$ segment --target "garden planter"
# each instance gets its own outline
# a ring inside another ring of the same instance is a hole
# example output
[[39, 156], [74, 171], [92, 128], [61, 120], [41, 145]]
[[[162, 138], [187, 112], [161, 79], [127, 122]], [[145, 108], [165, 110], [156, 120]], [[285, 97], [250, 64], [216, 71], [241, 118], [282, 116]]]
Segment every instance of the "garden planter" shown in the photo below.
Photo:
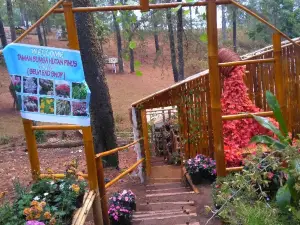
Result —
[[113, 225], [132, 225], [131, 220], [127, 219], [123, 217], [120, 217], [118, 221], [112, 220], [110, 220], [110, 224]]
[[189, 174], [192, 180], [193, 184], [197, 185], [200, 184], [210, 184], [214, 182], [216, 178], [210, 175], [204, 174], [206, 173], [198, 172], [197, 173]]

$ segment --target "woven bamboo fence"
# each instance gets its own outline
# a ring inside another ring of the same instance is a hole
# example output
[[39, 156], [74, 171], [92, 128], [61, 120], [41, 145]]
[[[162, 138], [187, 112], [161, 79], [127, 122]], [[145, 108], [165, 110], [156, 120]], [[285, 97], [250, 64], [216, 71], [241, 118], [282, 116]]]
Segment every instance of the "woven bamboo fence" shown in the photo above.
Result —
[[[213, 138], [211, 124], [210, 101], [208, 69], [198, 74], [192, 76], [170, 87], [155, 93], [134, 103], [133, 106], [138, 108], [145, 109], [172, 106], [177, 106], [178, 110], [178, 115], [180, 127], [180, 134], [183, 141], [183, 151], [186, 158], [192, 157], [199, 153], [213, 157]], [[300, 50], [296, 51], [294, 45], [283, 43], [282, 51], [283, 75], [285, 79], [285, 89], [287, 98], [286, 100], [288, 115], [287, 121], [289, 130], [294, 136], [300, 132]], [[275, 94], [274, 70], [274, 64], [250, 64], [246, 66], [247, 73], [244, 81], [249, 89], [249, 95], [252, 101], [259, 107], [264, 110], [269, 110], [267, 106], [265, 93], [266, 89]], [[253, 54], [249, 54], [242, 58], [243, 60], [273, 58], [273, 49], [268, 47]]]

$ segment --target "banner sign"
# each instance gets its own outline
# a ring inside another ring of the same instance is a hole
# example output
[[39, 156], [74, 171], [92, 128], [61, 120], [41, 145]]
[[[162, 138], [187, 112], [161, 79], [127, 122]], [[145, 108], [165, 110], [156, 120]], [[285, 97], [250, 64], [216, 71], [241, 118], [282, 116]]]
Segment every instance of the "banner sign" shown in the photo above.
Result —
[[85, 81], [82, 63], [79, 51], [64, 49], [37, 46], [22, 44], [10, 44], [4, 48], [3, 52], [8, 71], [18, 99], [17, 103], [20, 110], [22, 118], [44, 122], [51, 122], [73, 124], [84, 126], [90, 126], [89, 101], [90, 103], [90, 91]]

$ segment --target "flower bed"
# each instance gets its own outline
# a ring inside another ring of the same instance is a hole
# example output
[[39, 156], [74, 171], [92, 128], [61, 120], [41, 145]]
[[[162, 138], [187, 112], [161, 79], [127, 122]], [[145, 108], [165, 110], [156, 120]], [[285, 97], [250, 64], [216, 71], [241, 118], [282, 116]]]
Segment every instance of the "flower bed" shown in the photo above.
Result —
[[199, 184], [206, 181], [211, 182], [215, 180], [216, 176], [216, 164], [215, 160], [212, 159], [203, 155], [199, 154], [195, 158], [191, 159], [188, 160], [185, 164], [186, 171], [188, 172], [194, 184]]
[[136, 200], [135, 202], [136, 197], [132, 191], [130, 190], [123, 190], [123, 192], [121, 193], [114, 193], [113, 195], [109, 200], [110, 207], [108, 212], [110, 220], [112, 225], [129, 225], [131, 224], [132, 216], [132, 211], [137, 209], [136, 208]]
[[[87, 185], [83, 178], [75, 175], [77, 166], [77, 161], [72, 161], [68, 166], [65, 178], [59, 180], [47, 178], [38, 180], [28, 188], [22, 187], [19, 183], [15, 183], [16, 199], [12, 204], [6, 203], [0, 207], [0, 224], [23, 225], [64, 225], [71, 224], [74, 211], [82, 206], [83, 198]], [[49, 176], [51, 176], [53, 172], [49, 169]]]

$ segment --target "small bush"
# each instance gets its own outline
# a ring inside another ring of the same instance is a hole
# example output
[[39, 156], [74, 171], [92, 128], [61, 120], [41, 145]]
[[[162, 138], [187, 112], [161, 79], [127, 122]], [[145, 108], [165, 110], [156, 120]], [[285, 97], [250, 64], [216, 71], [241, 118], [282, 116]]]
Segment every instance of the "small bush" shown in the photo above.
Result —
[[36, 140], [38, 143], [42, 143], [46, 141], [46, 132], [42, 130], [38, 130], [34, 132], [36, 133], [35, 134]]
[[10, 138], [7, 136], [1, 136], [0, 139], [0, 145], [5, 145], [9, 143]]

